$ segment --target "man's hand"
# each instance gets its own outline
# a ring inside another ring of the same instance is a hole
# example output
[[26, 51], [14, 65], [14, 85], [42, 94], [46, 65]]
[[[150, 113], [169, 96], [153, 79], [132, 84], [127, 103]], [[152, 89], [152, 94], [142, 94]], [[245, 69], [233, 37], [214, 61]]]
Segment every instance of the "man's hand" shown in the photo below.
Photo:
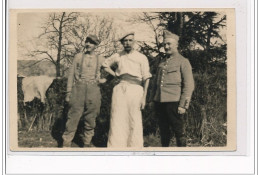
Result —
[[178, 107], [178, 114], [184, 114], [186, 111], [186, 109], [181, 107]]
[[152, 101], [148, 103], [148, 107], [151, 109], [154, 108], [155, 104], [154, 101]]
[[104, 78], [103, 78], [98, 80], [100, 84], [102, 84], [106, 82], [108, 80]]
[[65, 100], [67, 102], [69, 102], [71, 94], [72, 93], [67, 93]]
[[141, 103], [141, 109], [142, 111], [145, 107], [146, 103], [146, 97], [143, 97]]

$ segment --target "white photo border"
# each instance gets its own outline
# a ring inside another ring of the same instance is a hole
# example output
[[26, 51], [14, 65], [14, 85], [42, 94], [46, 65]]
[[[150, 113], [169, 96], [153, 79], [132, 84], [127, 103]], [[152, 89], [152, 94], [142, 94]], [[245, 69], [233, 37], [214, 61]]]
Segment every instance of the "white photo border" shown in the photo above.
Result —
[[[77, 8], [82, 7], [82, 4], [87, 4], [89, 8], [169, 8], [169, 5], [174, 4], [175, 8], [208, 8], [236, 8], [237, 50], [237, 77], [239, 77], [237, 83], [242, 86], [237, 86], [238, 126], [239, 129], [238, 133], [237, 144], [242, 146], [241, 151], [237, 154], [233, 154], [229, 152], [221, 152], [221, 155], [204, 156], [209, 154], [202, 152], [188, 152], [187, 156], [182, 156], [185, 152], [168, 156], [152, 156], [155, 154], [133, 154], [138, 156], [117, 156], [121, 154], [112, 155], [108, 156], [102, 155], [75, 156], [75, 152], [66, 152], [67, 156], [54, 152], [21, 152], [16, 155], [12, 155], [8, 148], [8, 135], [6, 135], [6, 125], [8, 114], [4, 109], [8, 109], [8, 101], [4, 99], [7, 106], [2, 107], [2, 112], [3, 118], [2, 123], [2, 140], [5, 140], [2, 145], [3, 162], [2, 167], [4, 170], [6, 164], [6, 174], [32, 173], [43, 174], [62, 174], [67, 173], [71, 174], [90, 173], [90, 174], [97, 173], [103, 174], [108, 173], [139, 173], [149, 173], [162, 174], [166, 173], [183, 174], [230, 174], [254, 174], [257, 170], [255, 165], [256, 161], [255, 153], [257, 153], [257, 133], [258, 129], [257, 122], [257, 116], [258, 112], [257, 108], [258, 100], [254, 98], [258, 93], [257, 89], [254, 89], [259, 86], [256, 84], [257, 76], [254, 72], [258, 69], [257, 52], [253, 46], [258, 44], [258, 40], [254, 38], [257, 31], [253, 28], [256, 6], [258, 4], [257, 0], [253, 1], [241, 0], [234, 0], [226, 1], [220, 0], [216, 2], [201, 0], [195, 1], [160, 0], [144, 1], [132, 0], [134, 1], [102, 0], [98, 2], [78, 1], [67, 0], [66, 2], [61, 0], [50, 1], [50, 0], [45, 1], [39, 0], [38, 1], [28, 0], [21, 1], [17, 0], [9, 0], [6, 11], [2, 11], [3, 18], [8, 24], [8, 18], [9, 10], [13, 8], [21, 8], [25, 9], [34, 8]], [[2, 35], [7, 37], [4, 44], [4, 37], [2, 41], [3, 57], [2, 65], [2, 83], [8, 83], [7, 75], [8, 69], [8, 56], [7, 52], [8, 44], [8, 27], [5, 33], [5, 29], [3, 26]], [[5, 84], [7, 88], [3, 87], [1, 89], [3, 97], [8, 97], [8, 84]], [[245, 51], [246, 47], [246, 59], [242, 60], [238, 59], [239, 53]], [[240, 127], [246, 119], [247, 126], [245, 130]], [[243, 23], [240, 16], [246, 16], [247, 24]], [[239, 118], [239, 114], [244, 114], [244, 120]], [[245, 109], [245, 105], [247, 110], [240, 113], [239, 110]], [[245, 28], [247, 25], [246, 32], [240, 29]], [[80, 155], [85, 155], [84, 152], [79, 152]], [[42, 168], [43, 166], [49, 168]], [[246, 43], [240, 43], [239, 41]]]

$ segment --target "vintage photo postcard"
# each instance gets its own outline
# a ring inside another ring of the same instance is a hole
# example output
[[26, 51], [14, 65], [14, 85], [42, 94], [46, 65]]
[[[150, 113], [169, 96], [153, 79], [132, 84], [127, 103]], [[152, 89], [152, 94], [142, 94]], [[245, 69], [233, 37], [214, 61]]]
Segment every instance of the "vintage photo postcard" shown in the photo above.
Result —
[[8, 86], [9, 92], [8, 131], [10, 151], [169, 151], [236, 151], [237, 147], [236, 120], [236, 100], [235, 9], [220, 9], [82, 9], [18, 10], [14, 9], [9, 11], [9, 55], [8, 60], [9, 70], [8, 74], [9, 82]]

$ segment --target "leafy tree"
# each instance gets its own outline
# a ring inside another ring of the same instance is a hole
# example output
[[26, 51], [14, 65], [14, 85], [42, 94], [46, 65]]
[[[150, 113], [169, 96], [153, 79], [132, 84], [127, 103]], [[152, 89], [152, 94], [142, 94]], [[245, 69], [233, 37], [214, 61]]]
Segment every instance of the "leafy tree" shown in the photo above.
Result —
[[210, 66], [212, 62], [221, 62], [225, 67], [226, 55], [226, 44], [221, 35], [220, 34], [220, 29], [226, 25], [226, 15], [223, 15], [219, 20], [218, 18], [219, 14], [215, 12], [187, 12], [183, 13], [177, 12], [164, 12], [159, 14], [159, 18], [160, 18], [165, 22], [161, 25], [164, 25], [166, 29], [180, 36], [179, 47], [180, 52], [186, 57], [190, 59], [192, 65], [195, 71], [199, 71], [203, 72], [208, 71]]

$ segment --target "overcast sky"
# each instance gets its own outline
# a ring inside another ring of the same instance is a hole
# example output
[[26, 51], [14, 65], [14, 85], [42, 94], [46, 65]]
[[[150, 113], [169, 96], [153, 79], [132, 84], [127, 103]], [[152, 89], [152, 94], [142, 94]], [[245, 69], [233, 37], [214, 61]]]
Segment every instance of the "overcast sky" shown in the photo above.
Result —
[[[41, 27], [43, 22], [45, 21], [49, 14], [50, 13], [20, 13], [17, 20], [18, 24], [18, 59], [30, 59], [32, 58], [27, 58], [24, 56], [28, 49], [31, 49], [35, 43], [33, 45], [31, 41], [41, 33], [40, 27]], [[118, 33], [125, 31], [134, 31], [136, 40], [141, 41], [153, 42], [154, 40], [154, 33], [150, 27], [146, 24], [142, 23], [143, 24], [137, 23], [133, 24], [133, 23], [129, 21], [131, 19], [135, 17], [141, 13], [141, 12], [135, 13], [137, 12], [127, 12], [129, 13], [123, 12], [96, 12], [90, 14], [101, 16], [110, 17], [114, 19], [114, 23], [117, 29]], [[223, 34], [226, 33], [222, 31], [223, 38], [225, 39], [225, 35]]]
[[[49, 14], [50, 13], [22, 13], [18, 15], [18, 44], [19, 42], [18, 51], [18, 59], [26, 59], [24, 55], [25, 52], [26, 54], [26, 50], [31, 48], [31, 41], [41, 33], [40, 27], [41, 27], [43, 22], [45, 21]], [[107, 12], [103, 13], [91, 13], [94, 15], [109, 17], [110, 17], [114, 19], [114, 23], [116, 27], [118, 32], [119, 32], [118, 35], [124, 31], [134, 31], [136, 40], [143, 41], [154, 41], [154, 34], [152, 30], [148, 25], [144, 24], [133, 24], [132, 22], [128, 21], [137, 15], [139, 14], [137, 13], [130, 13], [116, 12], [112, 13], [110, 12]], [[22, 45], [23, 47], [20, 46]]]
[[[94, 15], [102, 16], [106, 17], [110, 17], [114, 19], [114, 22], [118, 29], [136, 31], [136, 37], [141, 40], [150, 40], [153, 35], [149, 35], [149, 32], [152, 31], [146, 24], [134, 24], [129, 21], [129, 19], [131, 19], [141, 13], [130, 13], [116, 12], [112, 13], [110, 12], [106, 12], [104, 13], [91, 13]], [[21, 41], [24, 41], [32, 39], [33, 37], [37, 37], [40, 33], [39, 29], [44, 20], [48, 17], [49, 13], [22, 13], [18, 15], [18, 33]], [[138, 30], [141, 29], [143, 30]]]

